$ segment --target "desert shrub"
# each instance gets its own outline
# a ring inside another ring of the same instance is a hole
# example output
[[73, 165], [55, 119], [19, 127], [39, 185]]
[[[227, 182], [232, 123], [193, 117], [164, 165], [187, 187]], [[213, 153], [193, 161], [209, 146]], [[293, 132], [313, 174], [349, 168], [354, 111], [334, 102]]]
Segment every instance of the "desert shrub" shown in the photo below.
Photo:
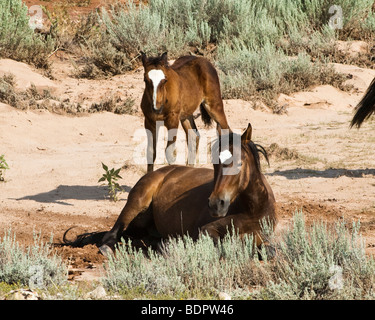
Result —
[[346, 77], [336, 72], [332, 66], [325, 61], [319, 61], [312, 63], [310, 56], [305, 52], [300, 52], [296, 57], [290, 57], [270, 43], [266, 43], [264, 46], [251, 49], [242, 43], [238, 43], [235, 47], [226, 45], [218, 47], [218, 53], [216, 63], [218, 68], [222, 86], [222, 93], [224, 98], [260, 98], [269, 102], [275, 99], [279, 93], [289, 94], [293, 92], [306, 89], [314, 85], [323, 84], [329, 84], [338, 87], [342, 87], [342, 83], [346, 80]]
[[341, 13], [339, 12], [329, 12], [330, 8], [333, 4], [340, 7], [342, 11], [342, 25], [341, 34], [346, 35], [352, 33], [355, 29], [359, 30], [362, 28], [361, 24], [368, 19], [368, 15], [372, 8], [373, 2], [372, 0], [361, 0], [357, 1], [349, 0], [339, 0], [334, 2], [327, 0], [310, 0], [306, 1], [295, 2], [296, 5], [300, 6], [301, 10], [306, 16], [311, 25], [312, 29], [317, 30], [324, 26], [333, 17], [335, 13]]
[[53, 98], [49, 90], [44, 90], [40, 94], [33, 83], [27, 90], [23, 91], [16, 90], [16, 85], [15, 78], [13, 74], [6, 74], [2, 77], [0, 77], [0, 101], [14, 107], [18, 109], [24, 110], [30, 108], [38, 109], [39, 108], [44, 108], [36, 102], [40, 100]]
[[9, 230], [3, 237], [0, 242], [0, 282], [4, 282], [10, 284], [16, 284], [20, 286], [26, 286], [47, 287], [53, 284], [57, 285], [63, 283], [67, 278], [67, 268], [63, 263], [61, 258], [53, 253], [51, 248], [48, 244], [43, 243], [40, 236], [34, 234], [34, 245], [24, 248], [16, 240], [16, 236]]
[[[110, 289], [122, 292], [136, 291], [144, 293], [171, 295], [180, 295], [185, 293], [201, 295], [208, 294], [216, 294], [221, 290], [236, 287], [236, 275], [246, 263], [251, 263], [254, 252], [252, 237], [246, 238], [243, 245], [239, 245], [240, 240], [238, 236], [226, 238], [220, 246], [216, 247], [212, 239], [207, 236], [203, 236], [195, 242], [189, 237], [172, 239], [163, 244], [162, 254], [149, 249], [147, 254], [148, 258], [144, 255], [143, 251], [134, 249], [130, 240], [126, 245], [120, 246], [116, 253], [116, 257], [110, 257], [106, 268], [107, 274], [103, 283]], [[220, 260], [222, 256], [226, 256], [224, 260]]]
[[311, 227], [307, 227], [302, 213], [296, 213], [291, 227], [282, 235], [282, 240], [277, 244], [279, 256], [269, 270], [273, 273], [273, 280], [269, 282], [264, 289], [260, 290], [259, 297], [270, 299], [373, 299], [375, 293], [374, 289], [375, 271], [375, 259], [366, 255], [364, 242], [359, 233], [359, 223], [354, 223], [350, 229], [344, 221], [339, 221], [332, 227], [325, 223], [316, 222]]
[[15, 60], [27, 62], [32, 64], [39, 68], [43, 68], [47, 69], [49, 66], [48, 57], [54, 49], [54, 41], [50, 38], [44, 39], [32, 30], [29, 25], [28, 8], [21, 0], [4, 0], [0, 2], [0, 57], [10, 58]]
[[122, 100], [121, 97], [117, 97], [113, 95], [110, 95], [109, 97], [98, 103], [93, 103], [88, 110], [89, 113], [101, 112], [103, 111], [112, 112], [116, 114], [127, 114], [132, 115], [136, 113], [136, 111], [133, 107], [135, 103], [135, 100], [129, 97], [126, 97], [125, 100]]
[[76, 70], [75, 75], [79, 78], [97, 79], [124, 73], [131, 69], [131, 63], [125, 54], [114, 47], [111, 43], [108, 38], [101, 38], [101, 40], [87, 40], [86, 44], [81, 46], [83, 57], [83, 67], [77, 67]]
[[[251, 237], [245, 237], [242, 241], [238, 235], [227, 236], [216, 245], [211, 238], [204, 236], [195, 241], [188, 237], [167, 240], [162, 247], [161, 253], [149, 249], [146, 256], [142, 250], [134, 249], [130, 242], [119, 246], [115, 255], [110, 257], [106, 266], [106, 275], [102, 282], [108, 289], [123, 293], [136, 292], [139, 296], [148, 294], [191, 297], [205, 295], [216, 297], [219, 291], [226, 291], [236, 298], [267, 299], [373, 299], [375, 295], [374, 287], [375, 273], [375, 260], [365, 254], [365, 245], [359, 233], [359, 224], [355, 223], [350, 229], [344, 221], [339, 221], [333, 226], [326, 223], [315, 222], [308, 228], [302, 213], [297, 212], [294, 216], [290, 227], [279, 235], [272, 233], [272, 227], [269, 223], [263, 222], [263, 231], [273, 251], [263, 247], [259, 251], [255, 248]], [[277, 253], [271, 260], [269, 252]], [[260, 256], [264, 261], [259, 261]]]

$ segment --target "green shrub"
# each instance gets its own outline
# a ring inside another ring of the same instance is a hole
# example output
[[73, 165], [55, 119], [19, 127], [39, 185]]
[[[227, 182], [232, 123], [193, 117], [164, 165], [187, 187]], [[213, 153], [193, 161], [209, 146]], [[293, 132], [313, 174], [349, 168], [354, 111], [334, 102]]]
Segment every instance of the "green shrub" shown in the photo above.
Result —
[[0, 242], [0, 282], [4, 282], [10, 284], [17, 284], [20, 286], [39, 287], [37, 288], [47, 287], [53, 284], [57, 285], [63, 283], [67, 278], [67, 268], [60, 257], [52, 253], [51, 247], [47, 244], [42, 242], [40, 236], [34, 235], [34, 245], [26, 248], [20, 246], [16, 239], [16, 235], [8, 231], [3, 237]]
[[2, 0], [0, 3], [0, 57], [9, 58], [20, 61], [24, 61], [32, 64], [39, 68], [43, 68], [47, 69], [49, 66], [48, 57], [54, 49], [54, 43], [51, 38], [43, 39], [30, 28], [29, 24], [28, 9], [22, 0]]
[[279, 93], [289, 94], [296, 91], [304, 90], [314, 85], [323, 84], [328, 84], [342, 88], [342, 84], [346, 79], [346, 77], [336, 72], [333, 67], [326, 62], [322, 61], [312, 62], [310, 56], [305, 52], [300, 52], [296, 57], [290, 57], [270, 43], [267, 43], [263, 46], [250, 49], [242, 43], [238, 43], [234, 46], [229, 46], [225, 45], [218, 48], [218, 52], [216, 64], [218, 68], [222, 86], [222, 91], [223, 97], [228, 99], [243, 98], [247, 99], [254, 98], [260, 98], [270, 102], [275, 99]]
[[375, 295], [374, 287], [375, 273], [375, 260], [365, 254], [365, 245], [359, 233], [359, 223], [353, 223], [351, 232], [344, 221], [338, 221], [333, 228], [324, 223], [314, 223], [311, 228], [307, 228], [302, 213], [297, 213], [294, 217], [292, 226], [282, 235], [282, 241], [277, 245], [279, 255], [269, 270], [274, 274], [273, 278], [261, 292], [260, 297], [271, 299], [373, 299]]

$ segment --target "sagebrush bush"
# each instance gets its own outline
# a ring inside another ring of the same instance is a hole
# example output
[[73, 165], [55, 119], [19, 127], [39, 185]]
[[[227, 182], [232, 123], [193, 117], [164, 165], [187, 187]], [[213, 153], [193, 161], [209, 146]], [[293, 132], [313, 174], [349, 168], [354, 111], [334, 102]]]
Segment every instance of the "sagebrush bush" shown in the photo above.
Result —
[[62, 258], [53, 253], [51, 247], [47, 244], [42, 242], [40, 236], [34, 234], [34, 245], [30, 246], [26, 248], [21, 246], [16, 240], [16, 236], [9, 230], [0, 241], [0, 282], [4, 282], [10, 284], [16, 284], [20, 286], [33, 286], [41, 288], [49, 286], [53, 284], [58, 285], [66, 281], [67, 277], [67, 266], [63, 263]]
[[307, 53], [302, 51], [294, 57], [289, 57], [280, 49], [278, 49], [270, 43], [266, 43], [264, 46], [250, 49], [242, 43], [236, 43], [235, 47], [226, 45], [219, 47], [216, 63], [218, 68], [222, 86], [222, 93], [224, 98], [234, 99], [235, 98], [262, 98], [269, 102], [276, 99], [279, 93], [289, 94], [297, 91], [304, 90], [314, 85], [327, 84], [342, 88], [342, 83], [346, 80], [345, 76], [335, 71], [333, 67], [326, 61], [319, 61], [312, 63], [311, 58]]
[[274, 276], [264, 289], [260, 290], [259, 297], [271, 299], [373, 299], [375, 295], [374, 287], [375, 273], [375, 260], [365, 254], [365, 247], [364, 242], [359, 233], [359, 223], [353, 223], [350, 231], [345, 221], [339, 221], [331, 228], [325, 223], [315, 223], [308, 229], [302, 213], [297, 213], [294, 217], [292, 226], [282, 235], [282, 239], [277, 245], [279, 255], [270, 269]]
[[10, 58], [15, 60], [27, 62], [32, 64], [39, 68], [49, 68], [50, 64], [48, 58], [51, 53], [54, 49], [54, 42], [50, 37], [44, 39], [30, 28], [29, 23], [28, 9], [22, 0], [2, 0], [0, 3], [0, 57]]
[[[310, 228], [306, 225], [303, 214], [298, 212], [294, 216], [290, 227], [276, 236], [272, 231], [272, 226], [264, 221], [262, 231], [266, 234], [269, 247], [255, 248], [251, 237], [245, 237], [242, 241], [238, 235], [226, 236], [217, 246], [210, 237], [204, 236], [195, 241], [188, 237], [168, 240], [162, 247], [161, 253], [149, 249], [146, 256], [141, 250], [134, 249], [130, 242], [120, 246], [115, 255], [110, 257], [106, 266], [106, 275], [102, 282], [108, 289], [124, 293], [135, 292], [142, 295], [152, 294], [156, 295], [183, 296], [198, 296], [210, 295], [214, 297], [221, 291], [229, 292], [235, 298], [268, 299], [373, 299], [375, 295], [375, 260], [365, 254], [365, 245], [359, 233], [359, 223], [349, 228], [344, 221], [338, 221], [333, 227], [325, 223], [314, 222]], [[277, 253], [274, 257], [269, 256], [270, 252]], [[261, 255], [263, 262], [258, 261]]]

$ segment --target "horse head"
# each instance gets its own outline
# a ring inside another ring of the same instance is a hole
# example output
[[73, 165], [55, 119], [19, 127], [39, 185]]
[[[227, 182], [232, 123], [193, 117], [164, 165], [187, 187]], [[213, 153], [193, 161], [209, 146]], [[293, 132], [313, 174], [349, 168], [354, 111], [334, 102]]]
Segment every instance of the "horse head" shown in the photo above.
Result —
[[146, 85], [145, 90], [145, 94], [147, 94], [149, 98], [152, 102], [153, 110], [157, 113], [161, 113], [165, 104], [167, 101], [167, 86], [169, 66], [168, 63], [167, 52], [164, 52], [161, 56], [155, 57], [147, 57], [145, 53], [141, 51], [141, 56], [144, 69], [144, 80]]
[[250, 182], [251, 177], [260, 172], [259, 156], [258, 151], [261, 151], [266, 157], [264, 150], [259, 150], [255, 144], [251, 141], [252, 127], [248, 123], [248, 127], [241, 136], [231, 133], [227, 136], [221, 136], [213, 148], [214, 182], [214, 188], [209, 198], [209, 211], [212, 217], [223, 217], [227, 214], [230, 204], [246, 189]]

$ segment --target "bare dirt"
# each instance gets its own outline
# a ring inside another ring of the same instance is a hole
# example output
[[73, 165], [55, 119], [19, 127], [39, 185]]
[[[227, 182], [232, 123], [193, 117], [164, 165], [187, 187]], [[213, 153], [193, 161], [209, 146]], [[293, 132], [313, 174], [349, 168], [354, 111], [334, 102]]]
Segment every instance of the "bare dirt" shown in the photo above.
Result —
[[[145, 165], [137, 165], [133, 160], [133, 152], [139, 141], [134, 140], [137, 130], [143, 130], [143, 119], [139, 106], [144, 86], [142, 69], [105, 80], [85, 80], [72, 77], [73, 68], [68, 58], [58, 52], [53, 57], [52, 73], [54, 80], [47, 79], [55, 96], [62, 100], [69, 99], [86, 107], [99, 102], [111, 95], [134, 98], [137, 113], [133, 115], [118, 115], [106, 112], [76, 116], [56, 114], [46, 110], [30, 110], [22, 111], [0, 103], [0, 155], [4, 154], [10, 169], [4, 172], [6, 182], [0, 182], [0, 235], [11, 228], [20, 242], [29, 245], [33, 243], [33, 232], [41, 233], [44, 240], [49, 241], [52, 233], [54, 243], [60, 242], [65, 231], [72, 226], [76, 226], [69, 234], [69, 239], [80, 233], [109, 230], [126, 202], [129, 191], [145, 172]], [[336, 69], [350, 75], [348, 82], [354, 86], [352, 92], [344, 92], [330, 86], [319, 86], [304, 92], [298, 92], [289, 96], [281, 95], [278, 102], [287, 112], [280, 115], [271, 113], [266, 107], [254, 110], [252, 102], [240, 100], [225, 100], [225, 109], [230, 126], [239, 132], [246, 128], [248, 121], [253, 125], [253, 140], [267, 148], [273, 144], [278, 144], [271, 150], [270, 166], [263, 162], [263, 170], [273, 189], [277, 200], [281, 228], [285, 227], [296, 210], [302, 210], [308, 221], [321, 220], [333, 222], [343, 218], [349, 223], [360, 220], [362, 234], [366, 240], [368, 254], [375, 254], [375, 121], [371, 118], [359, 129], [348, 129], [354, 108], [375, 75], [375, 70], [336, 64]], [[100, 266], [104, 259], [95, 246], [76, 248], [56, 246], [56, 250], [67, 260], [72, 269], [72, 278], [87, 279], [100, 273]], [[107, 189], [97, 182], [103, 173], [102, 162], [113, 168], [122, 168], [120, 183], [124, 189], [117, 202], [109, 201]], [[29, 71], [16, 72], [16, 68], [12, 67], [21, 90], [41, 78], [40, 72], [28, 66]], [[0, 60], [0, 64], [9, 65], [16, 62]], [[197, 119], [198, 128], [203, 128], [201, 121]]]

